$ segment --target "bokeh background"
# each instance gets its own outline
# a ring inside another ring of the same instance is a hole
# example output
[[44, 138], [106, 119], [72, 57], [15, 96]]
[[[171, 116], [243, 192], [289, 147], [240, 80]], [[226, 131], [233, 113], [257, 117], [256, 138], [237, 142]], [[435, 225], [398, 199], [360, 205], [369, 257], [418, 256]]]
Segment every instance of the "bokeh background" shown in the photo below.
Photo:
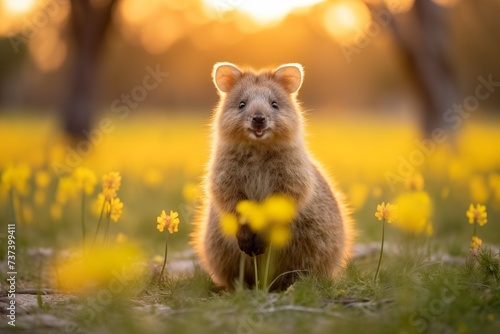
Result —
[[[135, 239], [151, 257], [162, 252], [164, 237], [155, 231], [156, 217], [162, 209], [180, 211], [180, 232], [172, 241], [172, 247], [186, 250], [191, 221], [200, 196], [199, 185], [210, 150], [210, 114], [218, 98], [210, 77], [213, 64], [222, 60], [258, 68], [296, 61], [304, 66], [306, 75], [299, 97], [308, 116], [308, 142], [314, 156], [323, 163], [345, 194], [359, 229], [359, 242], [379, 240], [379, 228], [373, 215], [378, 202], [399, 202], [406, 220], [400, 226], [403, 233], [418, 234], [447, 245], [450, 252], [467, 253], [471, 231], [465, 213], [471, 202], [487, 205], [490, 223], [484, 227], [484, 242], [500, 244], [500, 124], [498, 119], [500, 104], [500, 23], [497, 18], [500, 2], [491, 0], [300, 0], [286, 1], [237, 0], [0, 0], [0, 171], [15, 165], [29, 168], [28, 189], [15, 198], [21, 242], [29, 246], [70, 247], [80, 242], [79, 198], [63, 180], [78, 166], [90, 167], [99, 178], [108, 171], [119, 171], [123, 177], [120, 193], [124, 206], [122, 218], [111, 226], [112, 237]], [[99, 185], [88, 200], [89, 229], [95, 228], [97, 218], [93, 204]], [[8, 222], [8, 194], [2, 191], [0, 220]]]

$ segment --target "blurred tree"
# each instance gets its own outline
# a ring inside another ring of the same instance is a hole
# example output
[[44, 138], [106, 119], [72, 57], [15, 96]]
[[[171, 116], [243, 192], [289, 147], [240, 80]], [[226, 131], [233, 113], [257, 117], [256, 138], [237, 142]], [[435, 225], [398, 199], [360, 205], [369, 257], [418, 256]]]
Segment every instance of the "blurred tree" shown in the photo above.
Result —
[[392, 31], [410, 78], [414, 85], [420, 97], [421, 107], [422, 130], [424, 135], [430, 135], [435, 128], [447, 127], [442, 115], [456, 103], [459, 97], [459, 89], [453, 65], [450, 44], [450, 34], [449, 27], [446, 17], [446, 8], [438, 5], [432, 0], [417, 0], [408, 14], [401, 18], [395, 17], [391, 22]]
[[63, 126], [67, 133], [74, 137], [83, 137], [83, 131], [90, 128], [93, 114], [96, 104], [98, 63], [98, 59], [102, 49], [107, 31], [111, 23], [113, 10], [118, 0], [71, 0], [71, 14], [69, 22], [73, 44], [74, 56], [68, 86], [68, 95], [62, 107], [62, 114]]

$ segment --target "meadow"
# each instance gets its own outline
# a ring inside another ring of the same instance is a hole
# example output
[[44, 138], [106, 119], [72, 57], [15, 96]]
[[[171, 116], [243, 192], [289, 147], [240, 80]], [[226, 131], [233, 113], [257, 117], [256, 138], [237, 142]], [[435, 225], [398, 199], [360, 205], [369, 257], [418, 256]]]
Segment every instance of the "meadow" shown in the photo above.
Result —
[[[350, 333], [370, 329], [370, 333], [496, 333], [500, 328], [500, 148], [500, 123], [494, 119], [468, 119], [461, 128], [440, 143], [422, 140], [413, 122], [366, 116], [363, 120], [312, 114], [307, 124], [308, 142], [312, 153], [323, 165], [344, 193], [358, 232], [352, 258], [336, 278], [303, 277], [286, 291], [278, 293], [244, 289], [234, 292], [220, 291], [199, 267], [188, 243], [195, 211], [200, 201], [200, 183], [210, 152], [209, 118], [196, 113], [180, 112], [161, 117], [146, 112], [123, 121], [110, 115], [107, 130], [91, 136], [87, 143], [71, 142], [60, 133], [55, 119], [26, 113], [21, 117], [9, 112], [0, 119], [1, 171], [0, 212], [2, 244], [0, 255], [3, 267], [7, 266], [7, 223], [16, 220], [16, 260], [18, 297], [24, 292], [33, 299], [18, 312], [15, 329], [2, 322], [2, 331], [37, 333], [180, 333], [187, 332], [220, 333], [329, 332]], [[107, 227], [106, 220], [96, 234], [104, 200], [98, 201], [102, 177], [111, 172], [119, 172], [122, 184], [116, 194], [124, 205]], [[157, 218], [163, 210], [179, 212], [178, 233], [158, 232]], [[375, 215], [378, 205], [389, 202], [398, 206], [397, 217], [392, 223], [379, 221]], [[485, 206], [487, 221], [470, 220], [466, 213], [471, 204]], [[95, 178], [87, 189], [76, 181], [75, 170], [83, 169]], [[385, 247], [378, 279], [374, 280], [381, 242], [382, 223], [385, 229]], [[168, 241], [168, 256], [164, 279], [158, 283], [165, 247], [165, 235]], [[2, 271], [2, 292], [8, 290], [6, 272]], [[82, 219], [85, 225], [86, 244], [82, 245]], [[94, 260], [82, 263], [82, 251]], [[481, 240], [471, 245], [473, 233]]]

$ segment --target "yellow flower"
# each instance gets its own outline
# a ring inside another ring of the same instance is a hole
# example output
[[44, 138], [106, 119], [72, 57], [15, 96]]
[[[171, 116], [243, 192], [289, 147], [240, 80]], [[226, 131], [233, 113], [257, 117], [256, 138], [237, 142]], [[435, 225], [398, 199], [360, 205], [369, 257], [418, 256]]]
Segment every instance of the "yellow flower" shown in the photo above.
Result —
[[258, 232], [264, 229], [267, 223], [266, 214], [261, 205], [253, 201], [247, 200], [243, 200], [238, 203], [236, 207], [236, 211], [240, 216], [240, 223], [244, 224], [248, 223], [254, 232]]
[[122, 179], [119, 172], [111, 172], [109, 173], [104, 175], [102, 179], [102, 186], [103, 190], [102, 192], [108, 200], [109, 199], [114, 198], [121, 185], [121, 179]]
[[470, 244], [471, 248], [477, 250], [482, 244], [482, 240], [479, 238], [475, 236], [474, 237], [473, 235], [472, 240]]
[[157, 228], [160, 232], [164, 232], [164, 228], [168, 228], [168, 231], [171, 233], [177, 232], [179, 223], [178, 213], [171, 210], [169, 215], [165, 214], [167, 213], [163, 209], [161, 215], [157, 217]]
[[271, 228], [269, 232], [269, 241], [271, 245], [279, 248], [284, 246], [289, 242], [291, 238], [291, 234], [290, 227], [288, 226], [280, 225], [276, 224], [271, 227]]
[[69, 199], [75, 198], [77, 194], [77, 188], [75, 182], [75, 181], [72, 177], [66, 176], [64, 176], [59, 179], [59, 181], [56, 194], [56, 200], [57, 202], [62, 204], [66, 203]]
[[235, 237], [238, 230], [239, 224], [235, 215], [228, 213], [222, 215], [220, 223], [221, 223], [221, 229], [223, 234], [227, 236], [234, 237]]
[[89, 168], [79, 167], [73, 171], [73, 176], [75, 180], [76, 187], [79, 189], [83, 189], [86, 194], [89, 195], [93, 193], [95, 185], [97, 181], [94, 171], [93, 173]]
[[26, 165], [23, 164], [15, 167], [11, 165], [3, 171], [1, 181], [2, 187], [8, 190], [12, 189], [22, 195], [26, 195], [29, 191], [28, 181], [31, 175], [31, 169]]
[[[113, 285], [117, 278], [117, 274], [120, 275], [120, 284], [128, 284], [133, 282], [132, 278], [141, 273], [143, 267], [139, 265], [144, 259], [143, 255], [140, 248], [130, 243], [121, 243], [105, 247], [93, 247], [86, 250], [86, 256], [82, 258], [72, 258], [63, 260], [55, 266], [56, 273], [55, 274], [58, 278], [59, 288], [66, 290], [84, 293], [88, 293], [89, 289], [94, 289], [101, 292], [103, 288]], [[126, 275], [122, 274], [126, 271]]]
[[102, 194], [104, 198], [108, 201], [112, 200], [113, 198], [117, 196], [116, 190], [111, 188], [104, 188], [100, 194]]
[[50, 183], [50, 178], [51, 180], [50, 174], [46, 171], [40, 170], [36, 172], [35, 177], [35, 182], [38, 188], [43, 189], [47, 188], [47, 187]]
[[487, 222], [487, 216], [486, 207], [483, 205], [478, 204], [475, 208], [473, 204], [470, 204], [469, 210], [465, 213], [469, 219], [469, 224], [474, 224], [475, 222], [480, 226], [484, 226]]
[[117, 198], [112, 199], [110, 203], [110, 218], [115, 222], [117, 222], [119, 218], [120, 218], [122, 214], [123, 204], [120, 200], [120, 199], [116, 197]]
[[425, 191], [412, 191], [410, 192], [405, 192], [401, 194], [396, 198], [395, 203], [397, 207], [397, 219], [393, 221], [395, 226], [407, 232], [419, 235], [424, 233], [428, 234], [430, 231], [431, 219], [433, 208], [432, 202], [430, 197]]
[[296, 214], [295, 206], [294, 201], [290, 198], [286, 196], [277, 195], [273, 195], [266, 199], [262, 205], [267, 221], [269, 222], [281, 224], [289, 224], [294, 218]]
[[379, 220], [380, 221], [384, 220], [388, 223], [392, 223], [395, 219], [395, 212], [397, 208], [396, 206], [389, 203], [385, 204], [385, 202], [381, 203], [383, 204], [377, 206], [377, 211], [375, 215]]

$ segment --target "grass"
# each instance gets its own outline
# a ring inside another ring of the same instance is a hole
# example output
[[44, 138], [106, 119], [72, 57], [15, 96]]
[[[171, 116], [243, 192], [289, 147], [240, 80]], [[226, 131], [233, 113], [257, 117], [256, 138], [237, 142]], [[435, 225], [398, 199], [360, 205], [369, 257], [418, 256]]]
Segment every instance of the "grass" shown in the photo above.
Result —
[[[169, 235], [169, 264], [194, 261], [187, 243], [197, 199], [196, 190], [209, 154], [208, 128], [204, 117], [188, 116], [180, 118], [139, 118], [121, 123], [82, 159], [82, 165], [94, 170], [99, 178], [108, 171], [119, 171], [123, 178], [119, 196], [125, 205], [122, 217], [110, 226], [110, 240], [115, 241], [119, 232], [142, 251], [140, 270], [121, 275], [117, 287], [111, 284], [116, 276], [109, 277], [83, 293], [75, 293], [56, 302], [51, 296], [41, 296], [41, 304], [35, 304], [30, 312], [35, 315], [52, 315], [66, 323], [55, 327], [36, 325], [20, 315], [16, 331], [113, 333], [177, 333], [190, 332], [223, 333], [329, 332], [346, 333], [366, 331], [373, 333], [496, 333], [500, 328], [500, 276], [498, 248], [500, 244], [500, 184], [496, 181], [500, 173], [500, 158], [498, 150], [500, 123], [471, 121], [456, 136], [454, 152], [447, 146], [438, 146], [417, 171], [425, 181], [423, 190], [431, 200], [429, 217], [434, 229], [432, 234], [409, 235], [394, 224], [386, 225], [386, 245], [378, 280], [373, 282], [379, 250], [352, 259], [335, 279], [303, 276], [289, 290], [279, 293], [246, 290], [234, 292], [220, 291], [200, 268], [184, 272], [166, 270], [166, 280], [159, 287], [157, 279], [164, 249], [165, 236], [156, 230], [156, 218], [162, 209], [180, 211], [179, 233]], [[0, 119], [0, 140], [14, 144], [1, 147], [0, 172], [10, 164], [27, 164], [32, 171], [26, 195], [16, 195], [18, 290], [58, 288], [54, 266], [61, 259], [81, 251], [81, 198], [68, 199], [58, 220], [53, 217], [50, 207], [56, 200], [58, 180], [52, 168], [53, 162], [65, 162], [66, 139], [53, 135], [55, 124], [52, 119], [4, 117]], [[398, 156], [406, 157], [415, 149], [416, 129], [410, 124], [367, 120], [363, 122], [314, 117], [309, 122], [309, 142], [312, 151], [335, 178], [351, 204], [359, 235], [357, 243], [380, 243], [381, 227], [374, 214], [377, 203], [398, 201], [399, 196], [413, 192], [402, 182], [393, 192], [386, 181], [385, 172], [398, 170]], [[472, 226], [468, 224], [465, 212], [471, 202], [485, 204], [488, 211], [488, 223], [478, 229], [478, 235], [483, 241], [483, 250], [474, 262], [467, 262]], [[87, 200], [86, 223], [88, 235], [93, 235], [98, 219], [90, 208], [99, 188]], [[6, 193], [0, 190], [0, 222], [9, 222], [9, 201]], [[39, 170], [48, 170], [52, 177], [47, 187], [41, 190], [34, 177]], [[35, 194], [39, 189], [45, 193], [45, 202], [36, 204]], [[0, 248], [0, 260], [6, 261], [6, 246]], [[417, 206], [411, 213], [417, 216], [424, 210]], [[6, 275], [2, 272], [0, 276], [4, 291]], [[51, 249], [45, 253], [39, 247]]]
[[[200, 332], [273, 333], [285, 331], [307, 331], [325, 333], [333, 331], [343, 333], [363, 331], [369, 328], [371, 333], [406, 332], [410, 333], [447, 332], [493, 333], [500, 328], [500, 288], [497, 277], [484, 269], [488, 267], [480, 260], [473, 271], [464, 264], [446, 264], [430, 261], [424, 254], [415, 255], [415, 249], [403, 249], [388, 257], [377, 283], [373, 283], [374, 259], [357, 260], [348, 264], [342, 274], [334, 279], [304, 276], [285, 292], [268, 294], [261, 291], [244, 290], [235, 292], [218, 291], [206, 274], [199, 269], [191, 273], [168, 278], [161, 286], [156, 285], [156, 275], [142, 273], [131, 279], [120, 293], [104, 298], [106, 288], [98, 289], [93, 293], [82, 295], [66, 303], [53, 305], [47, 303], [43, 309], [34, 309], [35, 313], [50, 314], [70, 320], [72, 324], [84, 332], [103, 333], [119, 332], [128, 333], [166, 333]], [[485, 263], [498, 263], [498, 255], [491, 257]]]

